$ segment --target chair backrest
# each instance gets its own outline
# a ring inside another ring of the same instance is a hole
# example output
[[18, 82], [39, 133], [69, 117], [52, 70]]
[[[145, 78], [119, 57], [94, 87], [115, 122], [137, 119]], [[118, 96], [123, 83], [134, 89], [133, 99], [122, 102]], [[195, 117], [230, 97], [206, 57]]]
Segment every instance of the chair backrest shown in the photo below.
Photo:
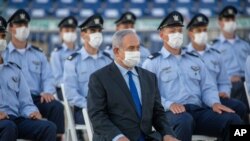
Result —
[[217, 141], [217, 138], [215, 137], [211, 137], [203, 135], [192, 135], [192, 141]]
[[86, 127], [89, 140], [90, 141], [92, 141], [93, 137], [93, 129], [91, 123], [91, 122], [88, 115], [87, 108], [83, 108], [82, 111], [85, 122]]
[[246, 93], [247, 101], [248, 99], [248, 105], [250, 109], [250, 97], [248, 87], [246, 82], [245, 80], [244, 85]]
[[70, 130], [71, 136], [73, 141], [77, 141], [77, 137], [76, 133], [74, 120], [71, 107], [70, 106], [66, 97], [65, 92], [64, 84], [61, 84], [61, 88], [62, 92], [63, 100], [65, 110], [67, 119], [67, 130]]

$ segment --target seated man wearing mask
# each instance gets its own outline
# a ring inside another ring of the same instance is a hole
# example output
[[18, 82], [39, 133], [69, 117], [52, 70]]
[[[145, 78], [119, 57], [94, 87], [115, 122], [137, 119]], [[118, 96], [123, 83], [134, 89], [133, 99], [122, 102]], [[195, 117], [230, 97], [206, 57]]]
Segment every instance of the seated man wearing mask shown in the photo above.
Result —
[[160, 52], [154, 54], [147, 59], [143, 65], [143, 67], [157, 75], [162, 103], [165, 109], [169, 121], [177, 136], [177, 138], [183, 141], [191, 141], [192, 135], [193, 133], [198, 134], [220, 137], [224, 140], [229, 140], [229, 126], [232, 124], [241, 124], [242, 121], [238, 115], [234, 113], [234, 111], [220, 103], [218, 92], [205, 65], [197, 55], [187, 52], [186, 48], [181, 48], [183, 37], [182, 29], [183, 25], [183, 17], [178, 11], [173, 11], [162, 21], [158, 28], [160, 36], [163, 41], [163, 47]]
[[78, 124], [84, 124], [84, 121], [82, 113], [82, 108], [86, 108], [87, 101], [86, 100], [88, 89], [89, 76], [95, 71], [109, 64], [112, 60], [107, 53], [104, 53], [99, 50], [99, 48], [103, 40], [102, 34], [103, 24], [103, 18], [99, 15], [95, 14], [85, 20], [79, 27], [81, 31], [81, 37], [84, 41], [84, 46], [78, 51], [69, 56], [65, 63], [63, 78], [63, 82], [65, 87], [65, 93], [68, 100], [71, 106], [74, 106], [74, 112], [75, 122]]
[[48, 121], [41, 120], [41, 115], [37, 108], [34, 104], [32, 100], [28, 85], [25, 79], [19, 66], [12, 62], [8, 62], [3, 59], [1, 54], [5, 49], [7, 45], [5, 40], [6, 34], [6, 28], [7, 24], [4, 18], [0, 16], [0, 141], [15, 141], [19, 138], [31, 140], [42, 141], [56, 141], [56, 126], [52, 122]]
[[[136, 18], [135, 14], [134, 14], [131, 12], [126, 12], [124, 13], [123, 13], [119, 19], [115, 21], [116, 27], [116, 31], [118, 31], [126, 29], [130, 29], [134, 31], [135, 32], [136, 32], [135, 28]], [[150, 54], [149, 50], [143, 46], [142, 47], [142, 43], [140, 46], [140, 50], [141, 54], [140, 63], [137, 65], [141, 66], [142, 64]], [[112, 58], [114, 58], [113, 50], [111, 45], [106, 47], [105, 52], [109, 53]]]
[[69, 16], [65, 18], [58, 24], [58, 25], [60, 32], [61, 33], [59, 33], [62, 40], [62, 44], [59, 46], [55, 47], [54, 51], [52, 51], [50, 61], [51, 66], [53, 74], [55, 78], [56, 82], [56, 88], [58, 97], [61, 101], [63, 99], [62, 97], [61, 88], [61, 84], [63, 80], [64, 64], [67, 57], [79, 50], [79, 46], [76, 44], [77, 34], [77, 30], [76, 32], [77, 26], [77, 21], [73, 16]]
[[[237, 26], [236, 21], [237, 16], [236, 18], [238, 12], [236, 8], [232, 6], [225, 6], [227, 7], [223, 8], [219, 14], [218, 21], [221, 32], [220, 36], [212, 42], [214, 43], [212, 47], [220, 51], [222, 56], [223, 62], [225, 63], [226, 71], [228, 74], [230, 78], [232, 86], [231, 93], [231, 97], [234, 98], [241, 100], [247, 107], [248, 113], [250, 112], [247, 99], [246, 94], [244, 87], [245, 75], [245, 63], [248, 55], [250, 55], [250, 47], [249, 43], [241, 39], [236, 33]], [[244, 121], [248, 122], [248, 119]]]
[[187, 26], [189, 38], [190, 38], [191, 42], [188, 46], [188, 50], [187, 51], [196, 55], [200, 57], [204, 62], [210, 73], [210, 75], [217, 88], [221, 103], [234, 110], [242, 119], [246, 118], [247, 114], [246, 115], [247, 109], [244, 103], [236, 99], [230, 98], [231, 89], [231, 85], [228, 74], [227, 74], [223, 61], [222, 57], [219, 51], [211, 47], [210, 45], [206, 44], [208, 39], [207, 34], [207, 30], [209, 21], [207, 17], [205, 15], [201, 14], [196, 14], [192, 19]]
[[44, 53], [38, 48], [28, 43], [28, 39], [30, 31], [29, 27], [30, 17], [28, 13], [24, 9], [19, 9], [10, 17], [8, 21], [9, 27], [9, 32], [11, 35], [11, 40], [7, 46], [6, 50], [4, 52], [4, 60], [16, 63], [19, 67], [20, 66], [24, 76], [27, 81], [34, 103], [38, 108], [44, 118], [46, 118], [56, 124], [57, 128], [57, 132], [58, 140], [61, 140], [62, 136], [64, 132], [64, 108], [62, 104], [54, 98], [53, 94], [56, 93], [54, 80], [50, 66], [46, 57]]
[[[94, 132], [93, 141], [98, 141], [102, 140], [109, 141], [163, 141], [178, 141], [174, 137], [174, 135], [168, 124], [160, 99], [156, 76], [152, 73], [139, 67], [136, 67], [140, 61], [140, 53], [139, 51], [140, 45], [138, 37], [135, 32], [127, 29], [125, 30], [117, 31], [113, 36], [112, 41], [112, 45], [115, 57], [115, 61], [103, 68], [93, 73], [90, 78], [89, 85], [88, 101], [87, 104], [89, 116], [92, 123]], [[154, 127], [156, 131], [152, 131], [152, 126]]]

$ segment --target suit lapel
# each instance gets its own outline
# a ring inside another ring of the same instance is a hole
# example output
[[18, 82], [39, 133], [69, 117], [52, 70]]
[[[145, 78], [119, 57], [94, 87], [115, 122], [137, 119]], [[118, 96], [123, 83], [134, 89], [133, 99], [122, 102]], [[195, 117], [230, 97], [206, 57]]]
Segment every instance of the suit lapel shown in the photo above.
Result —
[[144, 86], [147, 86], [146, 81], [143, 79], [146, 77], [144, 77], [142, 72], [141, 69], [140, 69], [137, 67], [135, 67], [136, 70], [138, 74], [139, 78], [140, 85], [141, 89], [141, 94], [142, 108], [142, 119], [145, 112], [145, 110], [148, 110], [146, 109], [145, 109], [147, 102], [147, 94], [146, 96], [147, 87]]
[[111, 65], [111, 70], [110, 74], [113, 80], [115, 80], [118, 85], [123, 91], [132, 107], [133, 110], [134, 108], [134, 111], [137, 116], [137, 118], [139, 118], [137, 113], [135, 105], [133, 99], [131, 95], [128, 87], [121, 73], [115, 63], [113, 62]]

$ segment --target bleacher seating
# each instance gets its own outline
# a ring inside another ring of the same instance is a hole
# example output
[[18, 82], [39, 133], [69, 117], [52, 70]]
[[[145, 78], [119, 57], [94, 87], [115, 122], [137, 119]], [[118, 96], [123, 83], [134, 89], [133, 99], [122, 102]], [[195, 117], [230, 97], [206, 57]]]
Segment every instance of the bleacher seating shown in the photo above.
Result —
[[[117, 18], [122, 12], [127, 11], [131, 11], [135, 13], [138, 17], [157, 18], [161, 17], [165, 15], [169, 12], [173, 10], [177, 10], [181, 12], [185, 16], [188, 18], [192, 17], [194, 13], [201, 12], [209, 16], [215, 16], [221, 8], [227, 5], [232, 5], [236, 6], [242, 15], [250, 15], [250, 0], [241, 1], [243, 0], [170, 0], [121, 0], [7, 0], [9, 1], [0, 0], [0, 3], [6, 3], [6, 12], [4, 13], [7, 16], [11, 15], [16, 9], [21, 8], [31, 11], [33, 18], [49, 17], [53, 17], [55, 16], [59, 18], [65, 16], [73, 14], [79, 16], [80, 18], [84, 18], [97, 12], [102, 14], [106, 18]], [[0, 10], [1, 11], [5, 11], [5, 10]]]

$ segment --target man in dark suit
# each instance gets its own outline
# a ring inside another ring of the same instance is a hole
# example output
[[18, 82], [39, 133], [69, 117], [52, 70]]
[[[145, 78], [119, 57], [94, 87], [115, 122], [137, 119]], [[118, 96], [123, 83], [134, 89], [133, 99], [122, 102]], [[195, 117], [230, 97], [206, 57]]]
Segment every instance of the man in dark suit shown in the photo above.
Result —
[[[93, 140], [96, 141], [104, 140], [109, 141], [129, 141], [127, 140], [136, 141], [158, 141], [162, 140], [167, 141], [177, 141], [173, 132], [168, 124], [160, 98], [156, 77], [153, 73], [136, 66], [140, 61], [140, 54], [139, 49], [140, 45], [139, 40], [135, 32], [127, 29], [116, 32], [113, 37], [112, 42], [113, 49], [115, 56], [115, 61], [109, 65], [97, 71], [91, 75], [89, 83], [89, 91], [87, 101], [88, 112], [93, 126], [94, 132]], [[157, 131], [151, 131], [153, 126]]]

